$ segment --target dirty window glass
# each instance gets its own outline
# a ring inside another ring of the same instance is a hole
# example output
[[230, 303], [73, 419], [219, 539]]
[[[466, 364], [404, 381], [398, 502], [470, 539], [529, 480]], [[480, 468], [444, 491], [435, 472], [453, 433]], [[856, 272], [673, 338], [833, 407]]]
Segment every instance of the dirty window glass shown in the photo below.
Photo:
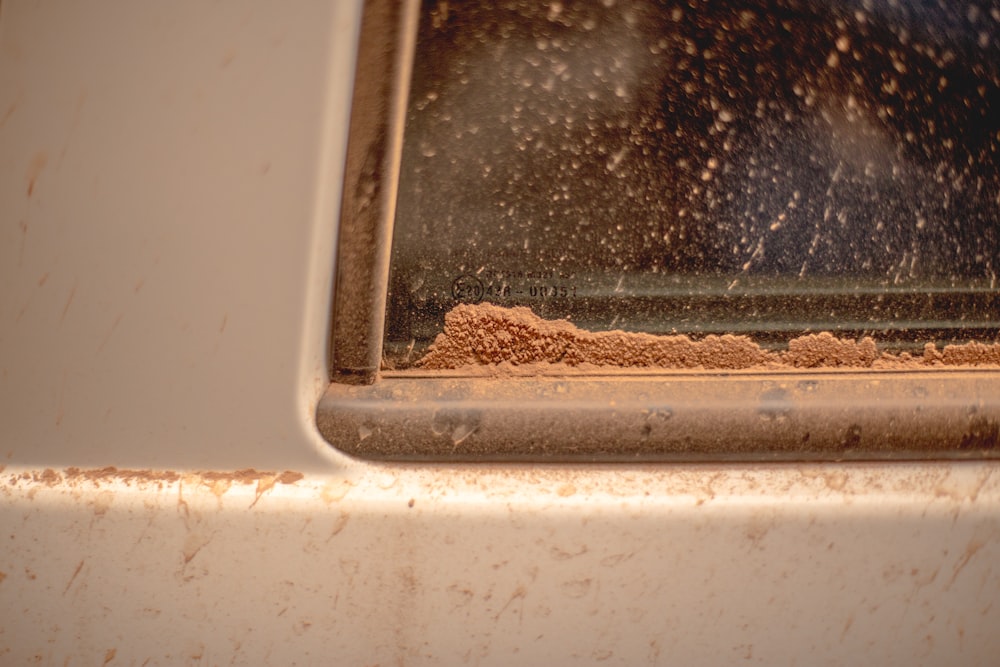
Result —
[[844, 336], [869, 335], [902, 349], [938, 342], [995, 339], [1000, 331], [996, 275], [1000, 265], [1000, 3], [953, 0], [705, 1], [480, 2], [423, 2], [406, 124], [394, 231], [385, 353], [402, 365], [417, 357], [443, 326], [444, 314], [461, 302], [527, 306], [544, 318], [567, 318], [581, 329], [693, 334], [744, 333], [777, 348], [805, 332], [831, 331]]

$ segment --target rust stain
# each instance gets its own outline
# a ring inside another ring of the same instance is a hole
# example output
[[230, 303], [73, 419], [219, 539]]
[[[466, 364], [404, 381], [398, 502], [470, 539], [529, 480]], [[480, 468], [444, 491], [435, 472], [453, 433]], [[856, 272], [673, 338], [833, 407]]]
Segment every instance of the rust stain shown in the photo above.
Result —
[[211, 492], [221, 501], [222, 496], [230, 489], [233, 483], [231, 479], [221, 478], [217, 478], [213, 479], [203, 478], [202, 483], [208, 486]]
[[976, 502], [980, 493], [989, 481], [995, 469], [994, 467], [990, 467], [981, 474], [975, 486], [968, 495], [969, 500], [972, 502]]
[[182, 509], [184, 515], [186, 525], [186, 519], [190, 517], [190, 512], [189, 507], [183, 496], [183, 481], [178, 483], [177, 490], [178, 494], [176, 506], [179, 514]]
[[103, 491], [98, 493], [94, 501], [91, 503], [95, 516], [104, 516], [110, 508], [114, 500], [114, 493], [110, 491]]
[[220, 68], [223, 69], [227, 68], [235, 59], [237, 55], [236, 50], [231, 48], [224, 54], [223, 58], [220, 63]]
[[607, 567], [613, 567], [632, 558], [635, 554], [635, 552], [630, 553], [620, 553], [607, 556], [600, 560], [600, 565]]
[[649, 652], [649, 658], [652, 660], [656, 660], [660, 655], [662, 649], [658, 641], [654, 639], [649, 642], [650, 651]]
[[346, 512], [341, 512], [329, 536], [326, 541], [327, 543], [344, 530], [350, 518], [350, 514]]
[[227, 325], [228, 319], [228, 314], [224, 314], [219, 330], [219, 333], [222, 334], [225, 330]]
[[[261, 474], [253, 469], [243, 469], [235, 471], [209, 471], [197, 473], [204, 483], [211, 484], [218, 482], [228, 482], [230, 485], [234, 483], [243, 484], [250, 484], [256, 482], [257, 478]], [[274, 474], [272, 473], [262, 473], [265, 474]]]
[[[33, 494], [42, 485], [51, 488], [64, 485], [74, 488], [84, 483], [100, 489], [104, 484], [119, 483], [142, 486], [150, 485], [162, 489], [167, 485], [178, 483], [178, 507], [186, 512], [187, 504], [183, 498], [183, 482], [188, 481], [196, 485], [206, 486], [219, 500], [234, 485], [257, 485], [254, 505], [258, 502], [262, 495], [279, 484], [294, 484], [303, 479], [303, 473], [289, 470], [280, 473], [250, 469], [231, 471], [198, 471], [183, 474], [168, 470], [134, 469], [121, 469], [111, 466], [101, 468], [85, 469], [74, 467], [65, 468], [61, 473], [50, 468], [38, 471], [26, 471], [10, 476], [7, 481], [9, 486], [33, 485], [29, 492]], [[101, 498], [95, 509], [97, 516], [104, 515], [111, 505], [107, 498]], [[329, 504], [330, 500], [323, 494], [324, 499]]]
[[568, 497], [574, 495], [576, 492], [576, 487], [572, 484], [564, 484], [557, 489], [557, 494], [561, 497]]
[[943, 590], [949, 590], [955, 582], [962, 571], [970, 561], [985, 545], [984, 541], [976, 540], [972, 540], [967, 546], [964, 553], [954, 568], [952, 576]]
[[33, 473], [32, 476], [33, 481], [44, 484], [51, 487], [62, 482], [62, 476], [51, 468], [46, 468], [40, 473]]
[[592, 585], [592, 581], [589, 577], [585, 579], [577, 580], [563, 582], [559, 587], [566, 596], [577, 599], [586, 596]]
[[144, 279], [140, 279], [135, 283], [134, 288], [134, 293], [137, 295], [144, 285], [145, 280]]
[[120, 481], [128, 485], [134, 482], [175, 482], [180, 479], [180, 475], [172, 471], [130, 470], [126, 469], [122, 470], [112, 466], [102, 468], [83, 470], [73, 467], [65, 469], [64, 474], [68, 481], [78, 482], [83, 481], [88, 481], [99, 487], [102, 482], [115, 481]]
[[5, 580], [7, 575], [4, 572], [0, 571], [0, 583], [1, 583]]
[[278, 475], [272, 473], [266, 474], [258, 474], [257, 479], [256, 497], [249, 507], [254, 507], [261, 498], [263, 494], [272, 489], [277, 484], [294, 484], [305, 477], [302, 473], [291, 471], [285, 471]]
[[63, 593], [63, 597], [67, 594], [75, 580], [79, 574], [83, 567], [85, 561], [81, 559], [74, 571], [65, 587]]
[[762, 549], [762, 543], [772, 527], [770, 523], [754, 518], [747, 527], [744, 532], [744, 536], [753, 548], [758, 550]]
[[723, 473], [714, 473], [706, 479], [699, 490], [704, 493], [704, 497], [699, 496], [696, 501], [696, 506], [700, 506], [706, 502], [716, 499], [716, 493], [713, 485], [719, 480]]
[[[548, 489], [553, 496], [560, 486], [571, 483], [577, 488], [577, 493], [600, 498], [605, 494], [621, 497], [631, 497], [646, 488], [662, 489], [678, 496], [703, 493], [706, 477], [719, 476], [712, 489], [723, 497], [736, 494], [758, 497], [794, 488], [807, 493], [809, 498], [829, 494], [827, 480], [815, 474], [818, 466], [797, 466], [757, 464], [744, 468], [719, 470], [717, 465], [700, 466], [693, 470], [657, 468], [651, 465], [637, 466], [626, 471], [614, 467], [603, 468], [600, 475], [581, 474], [582, 466], [540, 466], [533, 468], [492, 464], [472, 467], [458, 466], [452, 473], [426, 487], [418, 497], [438, 498], [444, 489], [469, 490], [489, 498], [517, 500], [521, 485], [531, 483], [535, 488]], [[66, 487], [119, 483], [169, 487], [172, 494], [180, 477], [195, 484], [214, 485], [221, 494], [227, 481], [247, 499], [255, 502], [252, 485], [257, 485], [262, 477], [278, 482], [279, 472], [248, 469], [235, 471], [206, 471], [133, 470], [109, 467], [89, 469], [61, 469]], [[932, 495], [940, 479], [949, 475], [948, 471], [932, 465], [918, 465], [912, 474], [895, 474], [871, 463], [845, 466], [848, 479], [843, 492], [851, 495], [878, 492]], [[356, 483], [346, 478], [321, 479], [312, 492], [329, 506], [345, 497]], [[994, 497], [1000, 490], [1000, 476], [994, 474], [984, 480], [979, 498]], [[21, 481], [19, 469], [9, 486], [25, 488], [33, 483], [31, 475]], [[949, 579], [956, 561], [951, 560], [942, 571], [938, 581]], [[978, 480], [974, 477], [968, 480], [960, 496], [967, 497], [968, 489]], [[583, 545], [570, 543], [557, 545], [574, 552]], [[421, 467], [402, 464], [391, 469], [404, 471]], [[328, 532], [335, 516], [325, 522]], [[408, 493], [401, 500], [401, 507], [412, 494]], [[37, 485], [41, 493], [47, 492], [45, 485]], [[553, 552], [550, 557], [558, 558], [564, 554]], [[543, 547], [547, 553], [553, 545], [549, 543]], [[767, 539], [762, 539], [761, 546], [767, 546]], [[741, 528], [755, 528], [744, 523]]]
[[974, 486], [966, 492], [962, 484], [957, 484], [946, 475], [941, 476], [934, 488], [934, 495], [938, 498], [947, 498], [959, 503], [967, 501], [974, 502], [979, 498], [980, 493], [992, 480], [994, 467], [992, 466], [985, 470], [978, 478]]
[[277, 481], [282, 484], [293, 484], [303, 479], [304, 475], [303, 473], [286, 470], [279, 476]]
[[[521, 600], [523, 601], [527, 594], [527, 590], [523, 585], [519, 585], [515, 590], [507, 601], [494, 617], [494, 621], [498, 621], [501, 616], [502, 616], [515, 600]], [[522, 603], [521, 614], [521, 620], [523, 620], [523, 605]]]
[[119, 314], [114, 321], [110, 329], [103, 339], [99, 346], [98, 346], [96, 354], [99, 355], [110, 340], [113, 334], [122, 320], [124, 314]]
[[550, 551], [551, 557], [555, 560], [569, 560], [583, 555], [588, 553], [588, 548], [586, 545], [582, 545], [577, 551], [567, 551], [555, 546], [552, 547]]
[[848, 618], [843, 628], [840, 636], [840, 640], [843, 641], [853, 624], [854, 620], [854, 616], [852, 613]]
[[846, 472], [842, 471], [836, 471], [824, 475], [824, 480], [828, 488], [832, 491], [839, 492], [844, 490], [848, 481], [848, 476]]
[[471, 588], [457, 584], [451, 584], [446, 590], [451, 593], [452, 603], [452, 611], [467, 606], [472, 603], [475, 597], [475, 593]]
[[324, 485], [321, 491], [321, 497], [328, 506], [334, 502], [342, 500], [353, 487], [352, 483], [346, 480], [342, 480], [339, 484], [330, 484]]
[[935, 581], [940, 571], [940, 565], [928, 574], [923, 575], [920, 570], [915, 568], [911, 570], [910, 575], [915, 584], [915, 590], [919, 591], [919, 590], [928, 586]]
[[239, 471], [239, 474], [253, 473], [257, 484], [256, 495], [254, 500], [249, 507], [254, 507], [261, 498], [263, 494], [272, 489], [277, 484], [294, 484], [305, 477], [301, 472], [285, 471], [279, 474], [269, 473], [257, 473], [251, 469], [247, 471]]
[[19, 229], [21, 230], [21, 240], [19, 250], [18, 266], [21, 266], [23, 262], [23, 257], [25, 248], [28, 229], [28, 225], [25, 220], [21, 220], [18, 224]]
[[265, 475], [267, 476], [262, 476], [257, 479], [256, 495], [254, 500], [248, 508], [253, 508], [259, 501], [264, 493], [272, 489], [278, 481], [278, 477], [274, 475]]
[[27, 188], [27, 198], [32, 197], [37, 181], [42, 172], [47, 164], [48, 158], [44, 151], [38, 151], [29, 165], [25, 177], [28, 183]]
[[65, 411], [64, 400], [67, 381], [67, 374], [65, 371], [62, 376], [62, 380], [59, 391], [58, 397], [57, 414], [55, 420], [55, 424], [57, 427], [61, 426]]
[[70, 291], [66, 301], [60, 317], [59, 322], [61, 324], [65, 318], [71, 305], [73, 302], [77, 289], [77, 283], [75, 282]]
[[39, 287], [40, 287], [44, 286], [48, 279], [50, 274], [49, 272], [44, 273], [39, 279], [37, 283]]
[[214, 535], [204, 535], [197, 533], [191, 533], [186, 537], [182, 553], [184, 567], [190, 563], [202, 549], [213, 539]]
[[82, 111], [85, 105], [88, 95], [86, 89], [81, 89], [78, 95], [73, 119], [62, 147], [60, 151], [56, 167], [58, 171], [66, 155], [78, 128], [82, 117]]
[[0, 117], [0, 128], [2, 128], [14, 113], [17, 108], [19, 103], [16, 101], [9, 106], [2, 117]]
[[115, 648], [107, 649], [104, 660], [102, 665], [106, 665], [115, 659], [116, 653], [117, 652]]

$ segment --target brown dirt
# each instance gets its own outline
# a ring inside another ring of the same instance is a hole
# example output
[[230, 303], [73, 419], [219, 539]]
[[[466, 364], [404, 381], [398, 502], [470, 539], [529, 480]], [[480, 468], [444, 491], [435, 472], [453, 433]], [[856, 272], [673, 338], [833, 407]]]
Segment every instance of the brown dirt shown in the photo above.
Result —
[[[70, 467], [60, 472], [50, 469], [22, 473], [20, 477], [11, 476], [9, 484], [16, 485], [22, 482], [32, 482], [52, 487], [64, 482], [73, 485], [83, 482], [89, 482], [99, 487], [103, 482], [119, 481], [129, 485], [133, 483], [146, 484], [175, 483], [185, 476], [178, 472], [167, 470], [143, 470], [121, 469], [110, 466], [105, 468], [85, 469]], [[250, 469], [232, 471], [200, 471], [189, 474], [208, 485], [219, 483], [246, 485], [256, 484], [270, 489], [276, 484], [293, 484], [304, 478], [303, 473], [287, 470], [280, 473]]]
[[969, 343], [964, 345], [949, 345], [940, 350], [932, 343], [927, 343], [922, 356], [880, 351], [872, 338], [866, 336], [859, 341], [838, 338], [828, 332], [806, 335], [790, 340], [787, 351], [777, 352], [764, 350], [748, 336], [710, 335], [696, 341], [684, 335], [659, 336], [643, 333], [583, 331], [566, 320], [544, 320], [525, 307], [506, 308], [486, 303], [475, 305], [460, 304], [445, 316], [445, 329], [416, 366], [430, 371], [487, 366], [499, 367], [556, 364], [573, 368], [642, 368], [732, 370], [746, 369], [833, 368], [916, 369], [949, 366], [1000, 366], [1000, 344]]

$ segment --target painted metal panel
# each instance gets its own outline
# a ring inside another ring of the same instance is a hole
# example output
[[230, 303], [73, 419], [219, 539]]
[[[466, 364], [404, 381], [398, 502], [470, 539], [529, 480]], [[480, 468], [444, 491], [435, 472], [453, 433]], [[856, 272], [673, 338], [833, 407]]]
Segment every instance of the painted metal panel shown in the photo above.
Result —
[[996, 463], [628, 466], [429, 466], [362, 463], [335, 452], [315, 432], [315, 402], [325, 388], [332, 260], [359, 16], [357, 2], [40, 3], [6, 0], [0, 6], [0, 531], [0, 662], [7, 664], [563, 664], [841, 664], [859, 656], [876, 664], [992, 664], [1000, 652], [995, 601], [1000, 591], [1000, 481]]

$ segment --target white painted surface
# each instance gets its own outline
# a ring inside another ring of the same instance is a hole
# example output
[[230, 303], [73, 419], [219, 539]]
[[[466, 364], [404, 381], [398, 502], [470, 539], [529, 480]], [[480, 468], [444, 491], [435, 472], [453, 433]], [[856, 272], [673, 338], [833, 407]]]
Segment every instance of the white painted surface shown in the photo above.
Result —
[[4, 0], [0, 20], [0, 284], [0, 344], [3, 348], [0, 401], [14, 418], [4, 423], [5, 445], [19, 461], [41, 464], [227, 467], [237, 450], [249, 465], [315, 468], [325, 465], [309, 424], [313, 401], [321, 386], [334, 237], [359, 12], [348, 2], [42, 3]]
[[[41, 2], [2, 0], [0, 21], [0, 466], [0, 664], [88, 664], [726, 664], [995, 664], [999, 649], [1000, 476], [996, 464], [521, 469], [373, 466], [335, 454], [316, 434], [311, 415], [322, 385], [334, 237], [358, 16], [354, 2]], [[245, 473], [230, 482], [205, 470], [301, 471], [304, 479]], [[69, 467], [173, 470], [145, 475], [65, 473]]]

